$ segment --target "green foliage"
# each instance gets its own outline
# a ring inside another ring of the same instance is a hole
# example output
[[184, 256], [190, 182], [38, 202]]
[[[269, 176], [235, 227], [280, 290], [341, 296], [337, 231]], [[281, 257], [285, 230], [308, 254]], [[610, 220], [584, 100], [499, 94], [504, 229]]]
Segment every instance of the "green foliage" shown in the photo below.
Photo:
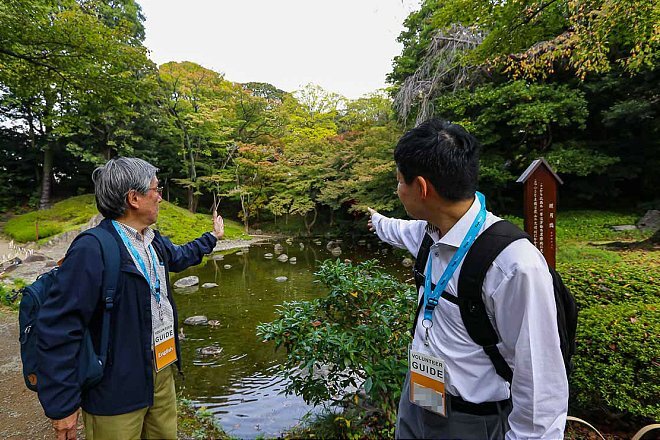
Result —
[[605, 306], [599, 305], [581, 311], [579, 321], [577, 336], [577, 353], [575, 357], [575, 370], [571, 378], [573, 392], [576, 405], [583, 410], [603, 409], [635, 416], [641, 416], [657, 420], [660, 416], [660, 368], [657, 363], [660, 356], [660, 339], [658, 335], [660, 328], [660, 314], [658, 310], [660, 303], [653, 304], [625, 304]]
[[217, 421], [212, 413], [203, 407], [198, 409], [194, 406], [192, 401], [179, 397], [177, 400], [177, 429], [179, 438], [199, 440], [207, 439], [211, 438], [216, 439], [231, 439], [224, 431]]
[[[35, 223], [38, 219], [40, 240], [44, 240], [60, 233], [80, 228], [98, 213], [93, 195], [89, 194], [70, 198], [57, 203], [47, 210], [35, 211], [11, 218], [6, 224], [3, 232], [18, 242], [35, 241]], [[159, 206], [159, 217], [155, 227], [177, 244], [182, 244], [198, 237], [204, 233], [213, 230], [211, 215], [193, 214], [163, 200]], [[230, 220], [225, 220], [225, 238], [230, 239], [247, 237], [240, 226]]]
[[0, 281], [0, 307], [4, 306], [8, 307], [12, 310], [18, 310], [21, 298], [21, 289], [27, 284], [21, 279], [17, 278], [12, 280], [10, 284], [5, 284]]
[[557, 268], [565, 283], [576, 299], [579, 309], [583, 309], [597, 305], [623, 304], [632, 302], [639, 303], [657, 303], [660, 299], [660, 269], [658, 265], [640, 266], [623, 263], [611, 264], [607, 262], [585, 262], [578, 260], [567, 262], [560, 262]]
[[639, 218], [639, 215], [633, 214], [625, 214], [608, 211], [603, 211], [573, 210], [565, 212], [559, 212], [557, 216], [557, 241], [564, 242], [574, 240], [589, 241], [642, 240], [649, 237], [651, 233], [647, 231], [638, 230], [624, 231], [614, 231], [611, 226], [618, 225], [635, 224]]
[[50, 209], [30, 212], [10, 219], [6, 224], [3, 232], [18, 242], [36, 241], [36, 227], [38, 223], [40, 241], [66, 231], [76, 229], [88, 222], [92, 217], [98, 213], [93, 195], [89, 194], [70, 198], [55, 204]]
[[285, 303], [279, 311], [279, 317], [273, 322], [259, 325], [256, 333], [266, 341], [274, 341], [277, 348], [284, 346], [288, 355], [281, 373], [291, 381], [286, 390], [300, 395], [311, 405], [330, 400], [341, 401], [350, 405], [358, 404], [358, 388], [363, 387], [368, 397], [369, 404], [375, 406], [388, 422], [393, 424], [396, 407], [400, 393], [400, 382], [406, 370], [406, 347], [410, 339], [407, 329], [413, 317], [416, 296], [413, 289], [378, 270], [376, 260], [355, 265], [329, 261], [322, 263], [317, 274], [320, 280], [331, 292], [325, 297], [312, 301]]
[[[186, 210], [164, 201], [159, 204], [159, 216], [155, 227], [164, 235], [168, 237], [176, 244], [183, 244], [199, 237], [205, 232], [213, 230], [212, 215], [200, 214], [193, 214]], [[225, 239], [236, 239], [249, 237], [243, 231], [242, 227], [235, 222], [225, 219]]]

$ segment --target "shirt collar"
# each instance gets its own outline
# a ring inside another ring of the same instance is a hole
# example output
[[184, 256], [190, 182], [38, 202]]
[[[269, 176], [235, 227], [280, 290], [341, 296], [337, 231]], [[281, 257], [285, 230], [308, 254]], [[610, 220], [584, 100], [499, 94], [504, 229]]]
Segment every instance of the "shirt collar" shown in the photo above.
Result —
[[155, 236], [153, 230], [149, 227], [145, 228], [144, 233], [144, 237], [135, 229], [121, 222], [117, 221], [117, 222], [127, 234], [132, 241], [136, 241], [141, 243], [143, 242], [145, 246], [149, 246], [153, 240]]
[[481, 204], [476, 194], [473, 202], [468, 210], [454, 225], [450, 230], [441, 237], [439, 237], [439, 231], [433, 225], [427, 224], [427, 232], [433, 237], [436, 242], [458, 248], [471, 227], [474, 220], [477, 216], [481, 208]]

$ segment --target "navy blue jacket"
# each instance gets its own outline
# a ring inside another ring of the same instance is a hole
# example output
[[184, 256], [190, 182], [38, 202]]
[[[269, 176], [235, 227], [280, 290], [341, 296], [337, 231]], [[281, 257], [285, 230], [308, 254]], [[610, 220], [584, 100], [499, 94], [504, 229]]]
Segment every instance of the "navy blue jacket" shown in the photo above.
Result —
[[[89, 327], [95, 348], [99, 352], [103, 311], [101, 292], [103, 265], [100, 245], [94, 237], [84, 236], [74, 242], [68, 251], [47, 299], [41, 307], [37, 323], [39, 370], [38, 395], [47, 417], [54, 419], [61, 419], [70, 415], [81, 407], [88, 413], [105, 416], [122, 414], [153, 405], [153, 370], [151, 304], [149, 285], [135, 265], [129, 253], [109, 220], [103, 220], [99, 226], [114, 234], [120, 250], [120, 273], [111, 316], [108, 356], [101, 383], [82, 393], [78, 383], [77, 358], [85, 328]], [[203, 256], [213, 250], [217, 240], [212, 234], [208, 233], [185, 245], [177, 246], [157, 232], [153, 244], [159, 259], [165, 266], [166, 273], [178, 272], [201, 262]], [[168, 298], [174, 311], [175, 327], [178, 321], [177, 310], [172, 297], [172, 289], [167, 275]], [[181, 370], [178, 328], [174, 329], [177, 355], [177, 367]]]

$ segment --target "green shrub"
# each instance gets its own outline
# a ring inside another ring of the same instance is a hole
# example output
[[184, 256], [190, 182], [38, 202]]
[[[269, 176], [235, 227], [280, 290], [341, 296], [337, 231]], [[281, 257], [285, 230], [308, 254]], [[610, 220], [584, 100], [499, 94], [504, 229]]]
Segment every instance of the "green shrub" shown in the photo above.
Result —
[[658, 304], [626, 304], [594, 307], [581, 311], [577, 333], [577, 352], [575, 358], [575, 370], [571, 378], [571, 384], [574, 403], [578, 410], [590, 411], [601, 409], [608, 413], [617, 412], [639, 417], [648, 417], [656, 420], [660, 419], [660, 316]]
[[612, 265], [603, 263], [579, 262], [561, 263], [557, 267], [566, 285], [575, 297], [579, 309], [584, 309], [595, 305], [612, 304], [620, 304], [628, 302], [645, 303], [656, 303], [660, 301], [660, 268], [654, 265], [646, 266], [641, 266], [622, 263]]
[[416, 297], [411, 287], [378, 270], [376, 261], [372, 260], [355, 265], [329, 261], [323, 262], [316, 276], [331, 291], [326, 297], [311, 301], [285, 303], [279, 311], [279, 318], [272, 322], [259, 325], [256, 333], [267, 341], [274, 341], [277, 347], [284, 346], [288, 355], [281, 373], [291, 381], [286, 390], [302, 396], [307, 403], [316, 404], [331, 400], [352, 404], [359, 402], [357, 388], [363, 385], [370, 404], [376, 406], [389, 423], [393, 424], [402, 381], [407, 369], [407, 345], [410, 341], [408, 329], [413, 319]]

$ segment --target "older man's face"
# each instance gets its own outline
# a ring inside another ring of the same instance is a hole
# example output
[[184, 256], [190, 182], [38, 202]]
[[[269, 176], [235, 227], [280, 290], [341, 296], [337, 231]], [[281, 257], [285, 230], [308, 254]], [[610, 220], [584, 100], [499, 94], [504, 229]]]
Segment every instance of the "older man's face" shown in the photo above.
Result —
[[161, 193], [162, 189], [159, 187], [159, 180], [155, 177], [151, 180], [149, 188], [146, 193], [142, 197], [143, 199], [139, 209], [140, 214], [144, 217], [145, 223], [152, 224], [157, 221], [159, 210], [159, 204], [162, 200]]

